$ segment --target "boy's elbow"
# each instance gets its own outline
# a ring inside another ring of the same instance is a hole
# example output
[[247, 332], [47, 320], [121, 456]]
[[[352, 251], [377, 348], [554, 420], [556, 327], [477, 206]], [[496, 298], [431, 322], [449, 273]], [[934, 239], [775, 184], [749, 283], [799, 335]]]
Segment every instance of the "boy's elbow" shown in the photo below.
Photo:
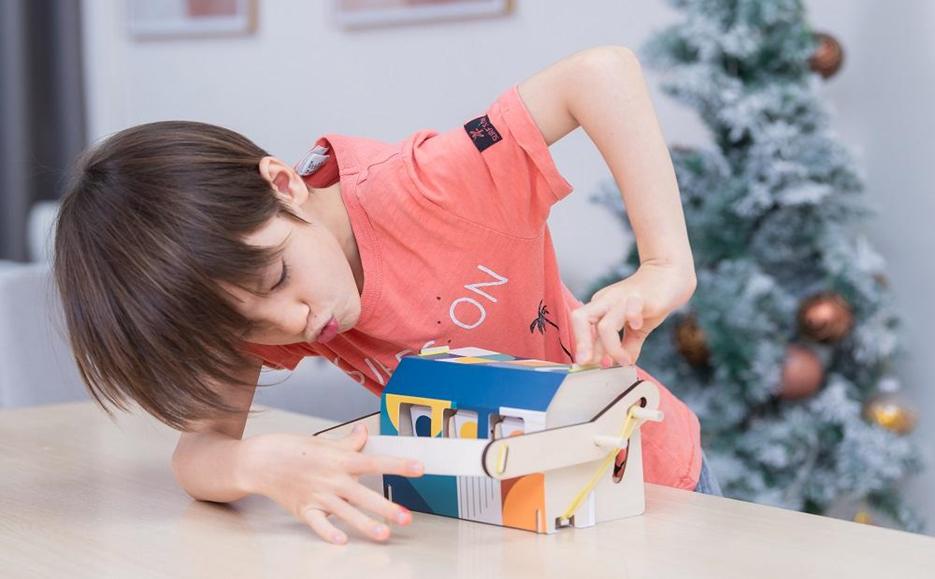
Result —
[[697, 287], [697, 277], [693, 266], [690, 266], [686, 276], [685, 288], [684, 292], [683, 303], [687, 303], [693, 295]]
[[602, 75], [612, 74], [632, 70], [639, 70], [640, 66], [636, 53], [628, 47], [620, 45], [602, 45], [585, 50], [579, 53], [584, 65]]
[[195, 473], [192, 472], [193, 461], [188, 442], [184, 434], [180, 438], [171, 457], [170, 466], [177, 484], [188, 496], [195, 500], [212, 500], [198, 491], [193, 479]]
[[186, 465], [186, 457], [185, 453], [182, 449], [183, 445], [181, 439], [176, 446], [170, 461], [170, 466], [177, 484], [181, 488], [193, 499], [199, 500], [199, 497], [194, 495], [189, 486], [186, 484], [187, 480], [185, 467]]

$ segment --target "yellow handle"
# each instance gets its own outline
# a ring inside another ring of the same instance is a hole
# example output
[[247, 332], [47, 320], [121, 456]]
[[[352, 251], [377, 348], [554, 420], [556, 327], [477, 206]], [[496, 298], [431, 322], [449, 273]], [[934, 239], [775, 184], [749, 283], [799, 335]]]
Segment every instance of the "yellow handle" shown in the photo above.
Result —
[[[590, 493], [613, 462], [620, 449], [611, 451], [607, 454], [590, 480], [575, 496], [569, 506], [561, 516], [560, 518], [564, 520], [570, 519], [577, 510], [587, 495]], [[637, 425], [637, 420], [634, 414], [635, 409], [640, 407], [635, 404], [628, 409], [626, 420], [619, 436], [625, 439], [629, 439], [633, 431]]]

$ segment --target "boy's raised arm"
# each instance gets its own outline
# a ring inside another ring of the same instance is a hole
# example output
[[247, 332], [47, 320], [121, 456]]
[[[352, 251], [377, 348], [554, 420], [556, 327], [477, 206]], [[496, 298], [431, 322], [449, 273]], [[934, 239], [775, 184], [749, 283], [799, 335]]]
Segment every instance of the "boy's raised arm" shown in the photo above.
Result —
[[621, 191], [636, 236], [642, 262], [650, 261], [675, 264], [693, 269], [674, 169], [637, 58], [630, 49], [620, 46], [602, 46], [578, 52], [554, 64], [519, 84], [518, 91], [549, 146], [581, 125], [601, 153]]
[[[603, 156], [620, 190], [635, 237], [640, 259], [640, 268], [633, 276], [599, 290], [589, 303], [575, 311], [572, 318], [576, 337], [577, 362], [601, 362], [606, 354], [622, 364], [634, 363], [646, 337], [668, 314], [688, 301], [695, 289], [695, 272], [675, 172], [637, 58], [631, 50], [618, 46], [601, 46], [576, 53], [554, 64], [521, 83], [518, 91], [547, 143], [551, 144], [579, 126], [583, 128]], [[623, 341], [619, 338], [619, 330], [625, 330]]]

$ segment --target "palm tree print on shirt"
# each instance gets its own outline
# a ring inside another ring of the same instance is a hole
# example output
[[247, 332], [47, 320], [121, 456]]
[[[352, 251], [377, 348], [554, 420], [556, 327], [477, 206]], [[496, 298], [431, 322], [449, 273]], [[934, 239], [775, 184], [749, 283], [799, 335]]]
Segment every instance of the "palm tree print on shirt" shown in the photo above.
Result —
[[[549, 313], [547, 306], [544, 304], [544, 300], [540, 300], [538, 307], [537, 317], [531, 323], [529, 327], [530, 333], [534, 333], [537, 329], [541, 334], [545, 335], [546, 329], [546, 324], [553, 326], [556, 330], [560, 330], [559, 326], [547, 317]], [[561, 337], [559, 335], [559, 342], [561, 347], [570, 360], [573, 362], [573, 357], [571, 353], [561, 341]]]

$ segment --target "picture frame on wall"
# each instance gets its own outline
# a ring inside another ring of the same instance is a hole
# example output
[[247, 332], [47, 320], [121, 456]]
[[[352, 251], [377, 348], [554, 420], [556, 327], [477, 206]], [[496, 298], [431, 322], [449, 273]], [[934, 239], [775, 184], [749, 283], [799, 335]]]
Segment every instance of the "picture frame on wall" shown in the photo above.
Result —
[[437, 21], [459, 20], [507, 15], [511, 11], [513, 0], [331, 0], [334, 19], [339, 26], [348, 29], [377, 27]]
[[180, 37], [207, 37], [249, 35], [256, 31], [257, 23], [257, 0], [127, 0], [127, 22], [130, 35], [136, 39], [154, 39]]

